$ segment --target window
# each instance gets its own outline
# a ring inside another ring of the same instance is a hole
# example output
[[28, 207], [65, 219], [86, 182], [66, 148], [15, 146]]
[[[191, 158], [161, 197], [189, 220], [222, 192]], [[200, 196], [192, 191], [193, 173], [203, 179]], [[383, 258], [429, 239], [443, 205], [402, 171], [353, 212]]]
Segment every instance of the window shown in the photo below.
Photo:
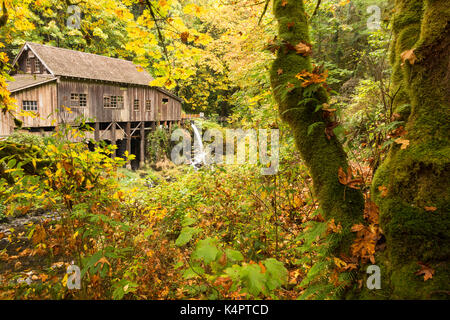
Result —
[[28, 58], [26, 60], [26, 72], [30, 72], [31, 74], [31, 60], [32, 59]]
[[105, 108], [111, 108], [110, 99], [110, 97], [106, 96], [105, 95], [103, 99], [104, 107]]
[[70, 104], [72, 107], [78, 107], [79, 105], [79, 94], [73, 93], [71, 93], [71, 97]]
[[117, 96], [117, 107], [121, 109], [124, 107], [124, 103], [123, 96]]
[[34, 72], [36, 73], [40, 73], [40, 61], [37, 59], [35, 59], [35, 68]]
[[87, 105], [87, 94], [85, 94], [71, 93], [71, 99], [70, 103], [71, 107], [86, 107]]
[[123, 96], [104, 96], [104, 108], [113, 108], [115, 109], [124, 107], [124, 103]]
[[146, 100], [146, 102], [145, 107], [146, 111], [151, 111], [151, 107], [152, 105], [151, 100]]
[[87, 105], [87, 94], [79, 94], [79, 103], [80, 107], [86, 107]]
[[164, 98], [163, 97], [162, 101], [164, 105], [167, 104], [168, 104], [169, 100], [170, 99]]
[[22, 103], [22, 107], [23, 111], [38, 111], [37, 101], [31, 101], [27, 100], [29, 101], [23, 101]]
[[137, 99], [135, 99], [134, 102], [133, 107], [134, 111], [139, 111], [140, 109], [140, 103], [138, 102], [141, 102]]

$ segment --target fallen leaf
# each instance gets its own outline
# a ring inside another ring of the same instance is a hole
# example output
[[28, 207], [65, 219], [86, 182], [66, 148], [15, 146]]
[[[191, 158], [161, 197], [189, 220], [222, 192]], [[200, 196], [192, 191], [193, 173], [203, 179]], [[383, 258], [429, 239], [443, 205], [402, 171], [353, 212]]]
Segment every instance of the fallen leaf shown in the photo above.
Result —
[[281, 4], [284, 8], [288, 3], [288, 1], [287, 0], [283, 0]]
[[403, 66], [406, 60], [412, 65], [414, 65], [417, 59], [416, 55], [414, 53], [415, 48], [409, 50], [407, 50], [401, 53], [401, 57], [402, 63], [401, 65]]
[[296, 52], [305, 56], [307, 56], [311, 54], [312, 52], [311, 47], [312, 49], [312, 45], [306, 43], [300, 42], [295, 46], [295, 50]]
[[420, 266], [422, 268], [415, 273], [417, 275], [424, 275], [424, 281], [426, 281], [432, 278], [435, 272], [436, 271], [429, 266], [421, 262], [417, 262]]
[[279, 75], [283, 74], [283, 69], [278, 69], [277, 72], [278, 76]]
[[401, 150], [405, 150], [409, 145], [410, 141], [406, 139], [400, 138], [399, 138], [394, 141], [398, 144], [401, 144]]
[[437, 210], [437, 208], [433, 206], [428, 206], [430, 207], [426, 206], [423, 208], [427, 211], [431, 211], [432, 212]]

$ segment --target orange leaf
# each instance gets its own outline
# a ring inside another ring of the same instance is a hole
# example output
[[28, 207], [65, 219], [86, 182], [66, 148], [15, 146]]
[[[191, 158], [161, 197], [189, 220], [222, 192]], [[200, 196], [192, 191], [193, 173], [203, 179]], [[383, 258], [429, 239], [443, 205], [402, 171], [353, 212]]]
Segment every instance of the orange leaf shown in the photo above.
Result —
[[424, 281], [428, 281], [427, 280], [432, 278], [435, 272], [436, 271], [424, 263], [418, 262], [418, 263], [421, 267], [421, 269], [419, 270], [414, 274], [419, 275], [423, 274], [424, 276]]
[[399, 138], [394, 141], [398, 144], [401, 144], [401, 148], [402, 150], [406, 149], [409, 145], [410, 141], [402, 138]]
[[306, 43], [300, 42], [295, 47], [296, 52], [305, 56], [310, 55], [312, 51], [312, 49], [311, 51], [312, 45]]
[[351, 230], [352, 232], [356, 232], [360, 231], [364, 229], [364, 225], [360, 224], [355, 224], [357, 225], [352, 226]]
[[278, 76], [279, 75], [283, 74], [283, 69], [278, 69], [277, 72]]
[[437, 210], [437, 208], [433, 206], [427, 207], [429, 206], [427, 206], [423, 208], [427, 211], [432, 211], [432, 212]]
[[388, 191], [387, 187], [383, 186], [379, 186], [378, 189], [381, 193], [381, 197], [383, 197], [387, 196]]
[[102, 269], [103, 267], [103, 266], [105, 263], [109, 265], [110, 265], [109, 261], [104, 257], [103, 257], [97, 261], [94, 266], [98, 266], [96, 265], [100, 263], [102, 264]]
[[281, 4], [284, 8], [288, 3], [288, 1], [287, 0], [283, 0]]
[[402, 66], [404, 63], [407, 59], [412, 66], [416, 62], [417, 58], [415, 54], [414, 53], [415, 48], [413, 49], [407, 50], [401, 53]]

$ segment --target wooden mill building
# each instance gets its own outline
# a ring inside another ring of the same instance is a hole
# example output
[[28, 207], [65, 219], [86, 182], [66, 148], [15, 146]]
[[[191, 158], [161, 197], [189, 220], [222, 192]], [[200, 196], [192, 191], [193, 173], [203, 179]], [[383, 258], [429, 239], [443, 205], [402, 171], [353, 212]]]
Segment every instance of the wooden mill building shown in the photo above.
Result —
[[[59, 123], [72, 123], [81, 116], [90, 120], [86, 121], [95, 129], [92, 137], [96, 140], [106, 140], [119, 146], [119, 152], [127, 151], [135, 155], [140, 166], [144, 164], [146, 134], [158, 126], [169, 128], [175, 123], [181, 121], [181, 99], [165, 89], [148, 85], [154, 79], [147, 71], [129, 61], [28, 42], [23, 45], [13, 64], [14, 70], [11, 74], [15, 80], [8, 85], [12, 97], [17, 100], [18, 110], [35, 112], [39, 117], [22, 117], [23, 127], [32, 132], [52, 132]], [[14, 124], [3, 116], [0, 120], [0, 136], [9, 135], [14, 129]]]

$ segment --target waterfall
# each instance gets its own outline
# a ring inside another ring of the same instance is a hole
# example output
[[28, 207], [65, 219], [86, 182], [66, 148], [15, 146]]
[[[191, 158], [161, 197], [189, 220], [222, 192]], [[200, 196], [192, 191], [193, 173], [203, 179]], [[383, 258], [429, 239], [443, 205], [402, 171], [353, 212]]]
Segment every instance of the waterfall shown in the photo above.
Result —
[[197, 170], [201, 165], [205, 165], [206, 163], [204, 148], [201, 136], [199, 131], [197, 127], [195, 125], [193, 121], [190, 126], [193, 128], [195, 141], [194, 142], [194, 157], [192, 161], [191, 160], [191, 165]]

